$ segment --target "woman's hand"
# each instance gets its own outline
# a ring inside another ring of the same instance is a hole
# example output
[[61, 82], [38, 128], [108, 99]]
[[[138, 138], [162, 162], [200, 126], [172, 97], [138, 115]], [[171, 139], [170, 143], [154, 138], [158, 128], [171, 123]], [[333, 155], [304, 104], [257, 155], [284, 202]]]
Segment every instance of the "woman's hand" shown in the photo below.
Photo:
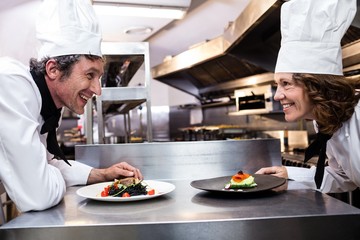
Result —
[[112, 181], [115, 179], [119, 179], [129, 177], [133, 177], [137, 178], [141, 180], [143, 179], [143, 176], [140, 170], [132, 166], [126, 162], [121, 162], [113, 165], [108, 168], [104, 169], [92, 169], [89, 175], [88, 179], [87, 184], [91, 184], [101, 182], [108, 181]]
[[[286, 167], [282, 166], [272, 166], [274, 167], [270, 167], [262, 168], [255, 173], [256, 174], [262, 174], [271, 175], [282, 178], [288, 179], [288, 175]], [[288, 186], [288, 181], [286, 180], [285, 184], [282, 185], [271, 190], [277, 192], [281, 192], [287, 190]]]
[[262, 168], [255, 173], [256, 174], [261, 174], [272, 175], [283, 178], [288, 179], [288, 175], [287, 170], [285, 166], [272, 166], [274, 167], [270, 167]]

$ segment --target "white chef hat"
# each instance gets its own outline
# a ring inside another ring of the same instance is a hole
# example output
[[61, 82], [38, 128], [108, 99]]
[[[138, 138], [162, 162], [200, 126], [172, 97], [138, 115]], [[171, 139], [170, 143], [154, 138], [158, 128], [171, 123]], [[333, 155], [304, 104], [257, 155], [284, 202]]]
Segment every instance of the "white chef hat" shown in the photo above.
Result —
[[343, 75], [341, 41], [343, 36], [350, 25], [356, 13], [356, 0], [290, 0], [282, 5], [281, 12], [281, 32], [282, 36], [281, 45], [276, 65], [275, 72], [308, 73]]
[[44, 0], [40, 8], [36, 26], [36, 34], [37, 38], [40, 42], [40, 48], [38, 54], [38, 58], [39, 60], [46, 56], [51, 57], [78, 54], [89, 54], [98, 56], [102, 56], [101, 51], [101, 34], [100, 29], [96, 15], [90, 2], [90, 0]]

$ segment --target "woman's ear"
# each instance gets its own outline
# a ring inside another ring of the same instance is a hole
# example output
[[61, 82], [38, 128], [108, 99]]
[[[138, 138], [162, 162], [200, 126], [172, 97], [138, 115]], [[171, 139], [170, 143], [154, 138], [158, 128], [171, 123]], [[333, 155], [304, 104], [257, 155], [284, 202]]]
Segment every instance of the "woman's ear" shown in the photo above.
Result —
[[45, 70], [46, 68], [46, 74], [49, 78], [51, 80], [56, 80], [54, 79], [58, 78], [60, 72], [59, 71], [57, 67], [57, 62], [53, 59], [49, 59], [46, 63]]

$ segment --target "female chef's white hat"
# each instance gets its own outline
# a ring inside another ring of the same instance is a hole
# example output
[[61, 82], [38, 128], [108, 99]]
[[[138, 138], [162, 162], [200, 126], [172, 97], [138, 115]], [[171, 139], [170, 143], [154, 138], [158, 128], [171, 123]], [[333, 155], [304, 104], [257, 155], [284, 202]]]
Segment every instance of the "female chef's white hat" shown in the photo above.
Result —
[[38, 58], [39, 60], [46, 56], [51, 57], [78, 54], [89, 54], [98, 56], [102, 56], [101, 49], [101, 34], [100, 29], [96, 15], [90, 2], [90, 0], [44, 0], [41, 6], [37, 20], [36, 27], [36, 34], [37, 38], [40, 42], [40, 48], [38, 54]]
[[350, 25], [356, 13], [356, 0], [290, 0], [282, 5], [281, 12], [281, 35], [282, 33], [281, 47], [278, 56], [275, 72], [302, 73], [311, 73], [324, 74], [343, 75], [341, 41], [343, 36]]

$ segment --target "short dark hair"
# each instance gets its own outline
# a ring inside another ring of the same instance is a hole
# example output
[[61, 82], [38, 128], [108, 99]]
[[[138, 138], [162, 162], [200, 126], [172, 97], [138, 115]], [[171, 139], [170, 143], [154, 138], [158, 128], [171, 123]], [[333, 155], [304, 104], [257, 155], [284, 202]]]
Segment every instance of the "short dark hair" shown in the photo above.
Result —
[[57, 63], [58, 69], [63, 73], [63, 77], [67, 77], [71, 74], [72, 68], [76, 62], [78, 62], [82, 56], [83, 56], [88, 59], [93, 61], [101, 59], [105, 60], [102, 57], [94, 55], [88, 54], [83, 55], [81, 54], [76, 54], [74, 55], [68, 55], [52, 57], [45, 57], [39, 61], [37, 59], [33, 58], [30, 59], [30, 70], [34, 71], [39, 74], [40, 73], [45, 75], [46, 71], [45, 68], [46, 64], [49, 59], [54, 59]]

